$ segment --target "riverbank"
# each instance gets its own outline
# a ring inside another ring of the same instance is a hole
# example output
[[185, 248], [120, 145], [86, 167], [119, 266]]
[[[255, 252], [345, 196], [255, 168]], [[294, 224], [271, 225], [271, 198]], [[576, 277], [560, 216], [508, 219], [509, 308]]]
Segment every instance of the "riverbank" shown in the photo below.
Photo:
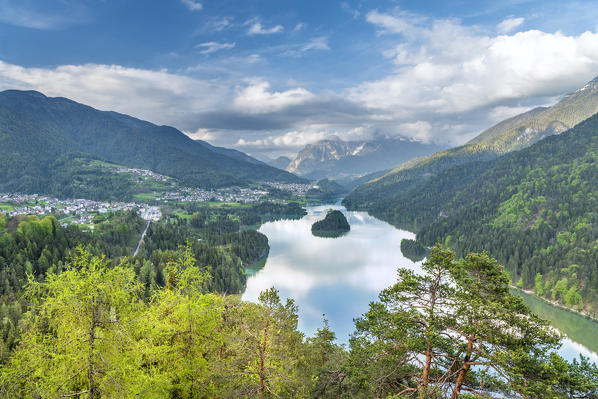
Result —
[[511, 288], [520, 292], [522, 292], [544, 302], [545, 303], [552, 306], [572, 313], [582, 317], [595, 323], [598, 323], [598, 317], [595, 316], [587, 312], [583, 311], [578, 311], [574, 309], [569, 308], [556, 301], [552, 301], [548, 299], [538, 295], [532, 290], [527, 290], [511, 285]]

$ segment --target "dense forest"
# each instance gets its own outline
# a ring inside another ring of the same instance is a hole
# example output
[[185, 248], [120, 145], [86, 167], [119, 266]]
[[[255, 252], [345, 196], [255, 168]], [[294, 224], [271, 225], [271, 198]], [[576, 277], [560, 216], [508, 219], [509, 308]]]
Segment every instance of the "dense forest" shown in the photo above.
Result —
[[338, 210], [332, 210], [327, 212], [325, 218], [312, 224], [311, 230], [313, 235], [324, 237], [337, 237], [350, 231], [350, 226], [346, 218], [342, 212]]
[[126, 193], [126, 187], [122, 187], [118, 176], [99, 175], [94, 177], [86, 173], [86, 168], [78, 169], [79, 164], [67, 162], [69, 158], [100, 159], [132, 167], [147, 169], [179, 179], [184, 186], [217, 187], [232, 185], [241, 185], [259, 181], [304, 182], [302, 178], [265, 164], [237, 151], [212, 146], [204, 142], [193, 140], [175, 128], [157, 125], [115, 112], [103, 112], [65, 98], [50, 98], [33, 91], [6, 90], [0, 93], [0, 191], [50, 194], [56, 196], [65, 189], [71, 196], [104, 199], [90, 196], [94, 189], [88, 185], [71, 184], [73, 177], [89, 179], [103, 187], [112, 185]]
[[380, 297], [358, 321], [348, 347], [338, 345], [325, 320], [313, 337], [305, 337], [297, 328], [297, 307], [291, 299], [282, 300], [274, 288], [261, 293], [258, 304], [241, 302], [237, 296], [215, 294], [209, 288], [211, 276], [199, 265], [189, 244], [168, 260], [163, 271], [164, 285], [148, 292], [128, 259], [113, 263], [78, 246], [60, 270], [50, 270], [42, 280], [30, 276], [23, 295], [29, 300], [31, 309], [19, 324], [23, 336], [0, 368], [0, 397], [53, 398], [57, 397], [98, 398], [211, 398], [234, 397], [293, 398], [389, 397], [448, 398], [494, 397], [547, 398], [595, 397], [598, 393], [598, 368], [583, 357], [569, 364], [553, 352], [560, 339], [547, 323], [534, 316], [518, 297], [509, 294], [509, 280], [496, 261], [483, 254], [470, 254], [462, 261], [456, 261], [452, 251], [435, 246], [420, 276], [399, 268], [397, 282], [381, 293]]
[[419, 242], [415, 240], [407, 239], [402, 239], [400, 244], [401, 252], [405, 257], [415, 262], [423, 260], [429, 252], [427, 248]]
[[269, 248], [267, 238], [258, 231], [242, 228], [246, 225], [258, 225], [273, 218], [292, 217], [302, 217], [306, 211], [294, 203], [287, 204], [261, 203], [250, 207], [229, 209], [198, 207], [189, 220], [173, 215], [151, 224], [138, 254], [133, 258], [133, 253], [146, 224], [134, 211], [113, 213], [102, 217], [103, 222], [96, 224], [95, 229], [87, 231], [73, 225], [62, 227], [54, 217], [20, 216], [9, 218], [0, 213], [0, 320], [5, 320], [0, 325], [0, 362], [4, 361], [19, 340], [23, 315], [30, 304], [29, 299], [21, 294], [29, 278], [42, 282], [49, 273], [60, 273], [78, 248], [82, 246], [93, 256], [105, 256], [111, 266], [126, 258], [141, 287], [145, 298], [150, 298], [154, 291], [166, 284], [165, 269], [170, 261], [180, 255], [180, 246], [188, 246], [202, 272], [212, 276], [205, 284], [210, 292], [237, 294], [244, 290], [246, 279], [243, 268], [267, 256]]
[[348, 192], [348, 190], [334, 180], [326, 179], [321, 179], [316, 183], [315, 187], [310, 188], [307, 192], [306, 195], [307, 200], [312, 201], [317, 201], [326, 203], [331, 201], [338, 200], [340, 196]]
[[598, 305], [598, 229], [596, 188], [598, 184], [598, 116], [593, 116], [562, 135], [548, 137], [530, 147], [504, 156], [494, 161], [469, 163], [464, 166], [449, 168], [426, 179], [421, 179], [408, 190], [390, 195], [382, 189], [378, 193], [382, 199], [370, 209], [373, 214], [398, 226], [417, 231], [418, 240], [427, 246], [441, 241], [455, 250], [460, 257], [469, 252], [486, 250], [506, 266], [513, 281], [523, 288], [532, 288], [539, 294], [573, 308], [595, 313]]

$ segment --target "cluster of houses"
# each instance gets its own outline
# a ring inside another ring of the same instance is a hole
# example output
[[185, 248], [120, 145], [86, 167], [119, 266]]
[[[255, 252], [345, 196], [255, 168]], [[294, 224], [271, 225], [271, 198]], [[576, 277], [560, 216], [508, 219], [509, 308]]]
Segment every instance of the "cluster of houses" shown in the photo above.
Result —
[[165, 192], [158, 201], [198, 202], [211, 201], [222, 201], [233, 202], [250, 203], [259, 201], [269, 193], [264, 190], [238, 187], [213, 190], [196, 189], [194, 188], [183, 187], [174, 192]]
[[116, 173], [131, 173], [138, 176], [143, 177], [147, 177], [151, 178], [156, 181], [166, 182], [170, 179], [169, 177], [155, 173], [150, 170], [135, 168], [116, 168]]
[[285, 191], [289, 191], [298, 196], [305, 196], [306, 192], [313, 186], [310, 184], [286, 183], [270, 182], [265, 182], [264, 184], [277, 189]]
[[64, 225], [68, 219], [69, 223], [92, 225], [94, 217], [99, 214], [118, 211], [128, 211], [134, 209], [138, 211], [140, 216], [146, 220], [156, 221], [161, 218], [161, 213], [159, 207], [145, 204], [118, 202], [102, 202], [83, 199], [74, 199], [60, 200], [55, 198], [34, 194], [0, 194], [0, 203], [8, 203], [12, 205], [13, 209], [5, 212], [8, 216], [13, 216], [25, 214], [29, 215], [62, 214], [66, 216], [62, 219]]

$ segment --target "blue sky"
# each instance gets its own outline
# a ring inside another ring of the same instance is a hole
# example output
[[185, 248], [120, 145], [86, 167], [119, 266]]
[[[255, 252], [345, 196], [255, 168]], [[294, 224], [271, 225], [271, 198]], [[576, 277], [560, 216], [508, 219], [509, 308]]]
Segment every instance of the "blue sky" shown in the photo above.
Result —
[[162, 1], [88, 0], [0, 0], [0, 88], [36, 89], [50, 96], [64, 96], [99, 108], [119, 111], [157, 123], [172, 125], [195, 137], [262, 156], [290, 155], [308, 143], [336, 134], [345, 139], [367, 139], [377, 135], [387, 135], [454, 145], [462, 143], [494, 123], [538, 105], [551, 104], [564, 94], [598, 75], [598, 9], [593, 2], [531, 1], [333, 1], [167, 0]]

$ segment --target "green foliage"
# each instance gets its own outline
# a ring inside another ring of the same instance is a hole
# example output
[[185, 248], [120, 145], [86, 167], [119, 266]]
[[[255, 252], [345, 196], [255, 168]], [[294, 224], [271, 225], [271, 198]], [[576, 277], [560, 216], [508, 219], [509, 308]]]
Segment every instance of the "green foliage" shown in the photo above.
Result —
[[[494, 160], [485, 162], [472, 162], [460, 167], [447, 168], [424, 179], [410, 180], [409, 187], [397, 192], [392, 184], [383, 185], [382, 180], [375, 183], [380, 191], [364, 193], [365, 207], [375, 215], [396, 225], [410, 228], [416, 224], [419, 229], [417, 238], [423, 245], [432, 245], [451, 236], [451, 246], [459, 257], [469, 252], [486, 250], [503, 263], [514, 281], [523, 280], [524, 288], [532, 288], [537, 272], [543, 276], [543, 293], [567, 304], [561, 282], [557, 290], [554, 286], [564, 277], [568, 278], [566, 290], [574, 284], [585, 305], [598, 304], [598, 274], [594, 273], [598, 265], [598, 198], [594, 189], [598, 184], [598, 142], [596, 132], [598, 128], [598, 117], [594, 116], [559, 136], [551, 136], [529, 147]], [[578, 264], [573, 277], [570, 267]], [[397, 184], [406, 184], [407, 180], [397, 180]], [[579, 302], [575, 300], [572, 307], [578, 307]]]
[[0, 191], [6, 191], [49, 194], [59, 197], [82, 197], [98, 199], [130, 198], [134, 195], [128, 178], [104, 171], [98, 166], [98, 160], [113, 162], [131, 167], [149, 169], [159, 173], [177, 178], [186, 186], [217, 187], [236, 184], [242, 185], [252, 181], [267, 181], [302, 182], [294, 175], [258, 162], [239, 152], [211, 146], [203, 142], [193, 141], [181, 132], [171, 127], [159, 126], [124, 115], [110, 112], [102, 112], [63, 98], [48, 98], [39, 93], [8, 90], [0, 93]]
[[425, 246], [415, 240], [406, 239], [402, 239], [400, 244], [401, 252], [404, 256], [413, 261], [416, 262], [420, 261], [425, 258], [429, 251]]
[[312, 187], [307, 191], [306, 196], [308, 200], [313, 201], [329, 202], [339, 198], [340, 196], [348, 191], [347, 189], [333, 180], [325, 179], [321, 179], [316, 183], [316, 187]]
[[92, 256], [81, 248], [60, 275], [50, 273], [42, 284], [31, 279], [25, 294], [33, 299], [34, 308], [27, 319], [29, 326], [22, 339], [21, 344], [9, 363], [2, 371], [1, 378], [4, 396], [23, 397], [56, 397], [75, 393], [84, 394], [90, 398], [109, 397], [133, 397], [139, 388], [136, 380], [141, 372], [135, 365], [134, 325], [139, 311], [139, 286], [131, 269], [123, 265], [108, 269], [106, 259]]
[[[458, 398], [463, 390], [478, 395], [494, 391], [526, 397], [563, 397], [561, 396], [543, 396], [560, 385], [553, 378], [566, 372], [555, 368], [552, 358], [566, 365], [558, 356], [549, 354], [558, 345], [558, 338], [545, 322], [534, 316], [519, 298], [509, 293], [509, 278], [487, 254], [469, 254], [462, 262], [456, 262], [452, 252], [435, 246], [423, 266], [424, 273], [420, 275], [405, 269], [399, 269], [397, 283], [380, 293], [380, 302], [372, 303], [368, 312], [356, 322], [357, 331], [351, 340], [351, 370], [359, 396], [409, 395], [421, 397]], [[364, 372], [358, 368], [367, 361], [368, 367]]]
[[350, 231], [350, 226], [346, 218], [342, 212], [337, 210], [332, 211], [328, 212], [325, 218], [312, 224], [311, 230], [313, 235], [324, 237], [337, 237]]
[[544, 290], [543, 278], [541, 273], [536, 273], [536, 275], [534, 281], [534, 285], [536, 294], [540, 295], [540, 296], [544, 295], [545, 289]]
[[[549, 108], [537, 108], [504, 121], [488, 129], [463, 146], [439, 152], [430, 156], [417, 158], [402, 164], [381, 178], [373, 180], [360, 186], [347, 196], [343, 202], [348, 208], [366, 210], [381, 218], [399, 226], [413, 226], [413, 219], [429, 223], [439, 216], [439, 205], [450, 201], [457, 191], [461, 191], [490, 166], [500, 156], [527, 147], [549, 135], [561, 133], [598, 113], [598, 104], [597, 85], [595, 80], [587, 84], [585, 89], [570, 93], [554, 106]], [[426, 180], [434, 180], [434, 184], [427, 184]]]
[[[585, 358], [569, 363], [551, 352], [559, 341], [545, 322], [532, 315], [519, 298], [509, 295], [508, 277], [487, 254], [471, 254], [458, 263], [451, 251], [434, 246], [421, 274], [399, 268], [397, 283], [382, 292], [379, 299], [357, 323], [349, 351], [335, 343], [335, 336], [326, 323], [308, 340], [297, 329], [297, 307], [290, 298], [284, 304], [274, 288], [261, 292], [258, 304], [243, 302], [237, 297], [208, 293], [209, 276], [196, 258], [189, 243], [170, 257], [164, 269], [166, 283], [146, 298], [143, 285], [135, 278], [134, 265], [124, 262], [114, 264], [79, 247], [60, 273], [49, 272], [43, 282], [30, 278], [25, 293], [32, 307], [21, 324], [23, 339], [0, 370], [0, 398], [51, 398], [60, 397], [177, 398], [240, 397], [286, 398], [395, 397], [458, 397], [461, 392], [483, 395], [489, 392], [510, 397], [540, 397], [545, 398], [592, 397], [598, 394], [598, 369]], [[150, 269], [148, 260], [142, 268]]]

